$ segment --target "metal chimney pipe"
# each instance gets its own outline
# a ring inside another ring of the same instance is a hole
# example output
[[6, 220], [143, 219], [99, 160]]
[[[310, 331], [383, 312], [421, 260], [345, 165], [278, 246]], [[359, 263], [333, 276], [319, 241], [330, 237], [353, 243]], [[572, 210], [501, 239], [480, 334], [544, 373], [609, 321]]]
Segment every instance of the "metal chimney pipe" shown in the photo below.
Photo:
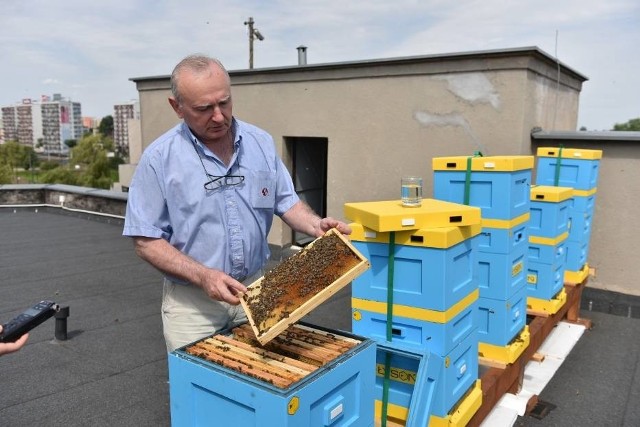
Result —
[[298, 66], [307, 65], [307, 56], [306, 52], [307, 48], [308, 47], [300, 45], [302, 46], [297, 47], [298, 53]]
[[69, 306], [64, 306], [59, 309], [54, 315], [55, 319], [55, 339], [62, 341], [67, 340], [67, 318], [69, 317], [70, 311]]

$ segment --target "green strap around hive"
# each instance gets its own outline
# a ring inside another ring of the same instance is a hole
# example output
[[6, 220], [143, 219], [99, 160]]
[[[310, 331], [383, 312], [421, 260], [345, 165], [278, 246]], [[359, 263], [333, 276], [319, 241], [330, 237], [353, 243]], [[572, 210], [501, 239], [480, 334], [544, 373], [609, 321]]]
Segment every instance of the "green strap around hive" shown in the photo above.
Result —
[[[388, 275], [387, 296], [386, 341], [391, 343], [392, 339], [393, 302], [393, 288], [394, 266], [395, 242], [395, 232], [391, 231], [389, 235]], [[391, 355], [388, 351], [385, 355], [385, 364], [383, 386], [382, 406], [381, 417], [381, 426], [386, 427], [387, 421], [389, 387], [391, 363]]]
[[472, 159], [475, 157], [482, 157], [482, 153], [480, 151], [476, 151], [473, 156], [467, 157], [466, 170], [465, 176], [464, 197], [464, 205], [470, 205], [470, 189], [471, 177]]
[[560, 145], [557, 158], [557, 162], [555, 166], [554, 186], [559, 186], [560, 171], [562, 155], [563, 145]]

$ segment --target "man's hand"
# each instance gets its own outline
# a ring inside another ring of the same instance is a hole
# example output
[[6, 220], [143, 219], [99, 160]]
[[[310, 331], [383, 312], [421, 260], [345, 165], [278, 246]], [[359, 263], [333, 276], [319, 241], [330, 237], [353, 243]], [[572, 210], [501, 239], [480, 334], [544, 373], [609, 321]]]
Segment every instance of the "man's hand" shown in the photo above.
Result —
[[239, 294], [248, 291], [244, 285], [223, 272], [219, 270], [209, 268], [184, 254], [163, 239], [157, 238], [135, 237], [134, 242], [136, 254], [164, 273], [186, 281], [202, 288], [210, 298], [236, 305], [240, 303]]
[[[26, 334], [22, 335], [19, 339], [14, 342], [10, 343], [0, 343], [0, 355], [11, 353], [17, 351], [23, 347], [28, 339], [29, 335], [27, 332]], [[2, 325], [0, 325], [0, 334], [3, 329]]]
[[335, 228], [343, 234], [348, 235], [352, 232], [351, 228], [345, 223], [341, 221], [335, 219], [331, 217], [321, 218], [319, 225], [323, 235], [325, 233], [332, 228]]
[[201, 286], [202, 288], [209, 297], [215, 300], [223, 301], [233, 305], [236, 305], [240, 303], [239, 294], [247, 292], [247, 288], [241, 283], [234, 279], [230, 276], [221, 271], [213, 269], [208, 269], [205, 276], [202, 281]]
[[352, 230], [347, 224], [331, 217], [321, 218], [304, 202], [301, 200], [295, 204], [286, 212], [281, 216], [285, 223], [295, 230], [306, 234], [313, 237], [320, 237], [330, 229], [335, 228], [343, 234], [350, 234]]

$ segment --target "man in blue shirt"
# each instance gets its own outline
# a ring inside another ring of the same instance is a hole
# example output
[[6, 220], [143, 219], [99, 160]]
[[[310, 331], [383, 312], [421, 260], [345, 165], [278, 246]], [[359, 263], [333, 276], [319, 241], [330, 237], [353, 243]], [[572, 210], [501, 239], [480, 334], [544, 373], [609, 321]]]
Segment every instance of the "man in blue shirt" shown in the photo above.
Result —
[[246, 286], [264, 274], [262, 270], [269, 257], [267, 238], [275, 213], [294, 230], [316, 237], [334, 227], [346, 235], [352, 230], [344, 223], [332, 218], [321, 218], [298, 198], [289, 174], [276, 152], [272, 137], [263, 130], [233, 117], [229, 74], [218, 60], [198, 55], [185, 57], [172, 72], [170, 104], [182, 122], [161, 136], [145, 150], [137, 167], [130, 187], [123, 235], [133, 237], [136, 254], [165, 274], [162, 309], [163, 326], [168, 352], [223, 329], [246, 322], [246, 316], [239, 303], [238, 293], [246, 292]]

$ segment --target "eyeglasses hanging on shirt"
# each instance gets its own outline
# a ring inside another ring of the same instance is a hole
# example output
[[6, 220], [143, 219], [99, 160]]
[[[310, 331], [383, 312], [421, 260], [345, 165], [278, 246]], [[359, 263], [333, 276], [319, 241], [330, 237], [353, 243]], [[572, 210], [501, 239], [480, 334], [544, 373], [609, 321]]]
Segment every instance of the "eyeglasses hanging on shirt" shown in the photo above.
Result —
[[205, 168], [205, 173], [210, 180], [203, 185], [206, 190], [214, 190], [220, 187], [227, 186], [233, 186], [238, 185], [244, 182], [245, 177], [241, 175], [232, 175], [228, 174], [223, 176], [216, 176], [208, 174]]
[[195, 141], [192, 140], [192, 143], [198, 157], [205, 173], [207, 180], [204, 184], [204, 188], [209, 191], [212, 191], [222, 187], [233, 186], [239, 185], [244, 182], [245, 177], [242, 175], [236, 175], [230, 174], [233, 168], [233, 164], [229, 171], [226, 175], [218, 176], [209, 174], [205, 166], [201, 156], [197, 148]]

